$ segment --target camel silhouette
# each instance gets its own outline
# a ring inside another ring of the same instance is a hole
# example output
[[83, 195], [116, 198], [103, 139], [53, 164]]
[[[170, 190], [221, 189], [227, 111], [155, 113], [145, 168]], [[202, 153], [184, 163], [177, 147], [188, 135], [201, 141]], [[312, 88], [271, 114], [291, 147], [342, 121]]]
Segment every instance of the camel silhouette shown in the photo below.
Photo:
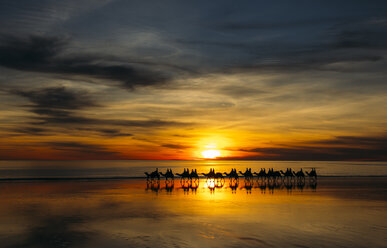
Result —
[[181, 173], [176, 173], [176, 175], [180, 176], [182, 180], [183, 179], [189, 179], [190, 177], [189, 169], [188, 168], [184, 168], [184, 172], [180, 174]]
[[[292, 189], [296, 188], [302, 191], [305, 186], [305, 179], [307, 175], [309, 178], [309, 183], [307, 187], [315, 190], [317, 186], [317, 173], [315, 168], [313, 168], [308, 172], [301, 169], [297, 172], [288, 167], [285, 172], [282, 170], [276, 171], [272, 168], [268, 169], [268, 172], [264, 167], [258, 172], [253, 172], [252, 174], [251, 168], [246, 168], [245, 172], [240, 171], [238, 173], [236, 168], [231, 169], [230, 173], [224, 172], [225, 173], [215, 172], [215, 168], [210, 168], [209, 173], [199, 173], [205, 176], [207, 180], [206, 184], [213, 194], [215, 188], [222, 188], [225, 183], [224, 174], [229, 178], [229, 186], [235, 194], [235, 192], [239, 184], [239, 174], [241, 174], [244, 178], [244, 187], [249, 193], [255, 184], [254, 179], [255, 174], [257, 177], [257, 188], [260, 188], [263, 194], [268, 187], [270, 193], [274, 193], [274, 189], [281, 189], [286, 188], [290, 193]], [[171, 169], [167, 169], [165, 173], [159, 172], [158, 167], [152, 172], [143, 172], [147, 177], [147, 189], [158, 192], [160, 188], [160, 178], [161, 176], [165, 178], [165, 190], [168, 192], [172, 192], [174, 185], [174, 176], [176, 175], [181, 177], [180, 182], [183, 189], [188, 192], [187, 190], [191, 189], [196, 192], [196, 190], [199, 186], [199, 174], [196, 169], [192, 169], [184, 168], [183, 173], [178, 173], [174, 174]]]
[[282, 176], [280, 172], [278, 171], [274, 171], [274, 169], [272, 168], [268, 170], [267, 176], [269, 180], [275, 180], [273, 181], [282, 180]]
[[245, 179], [253, 179], [253, 175], [251, 171], [251, 168], [246, 168], [246, 170], [243, 174], [240, 170], [239, 173], [245, 177]]
[[212, 168], [211, 168], [209, 173], [200, 173], [203, 175], [208, 179], [215, 179], [216, 174], [214, 169]]
[[317, 173], [315, 169], [316, 168], [311, 168], [313, 169], [309, 172], [306, 171], [307, 176], [308, 174], [309, 179], [312, 179], [317, 180]]
[[161, 176], [165, 177], [166, 180], [170, 179], [174, 179], [174, 175], [172, 171], [172, 169], [167, 169], [166, 173], [165, 174], [161, 172], [160, 173]]
[[286, 171], [287, 172], [283, 172], [281, 169], [280, 172], [286, 180], [288, 178], [293, 178], [295, 177], [291, 168], [287, 168]]
[[301, 167], [300, 171], [296, 172], [293, 172], [294, 176], [296, 176], [297, 182], [299, 184], [303, 183], [304, 185], [305, 181], [305, 175]]
[[238, 172], [237, 174], [236, 168], [232, 168], [234, 169], [231, 169], [230, 173], [225, 172], [223, 173], [231, 179], [238, 179], [239, 177]]
[[189, 177], [190, 177], [191, 181], [193, 179], [199, 179], [199, 176], [196, 169], [194, 171], [192, 168], [192, 170]]
[[160, 180], [160, 173], [158, 172], [158, 168], [156, 168], [156, 170], [150, 173], [146, 172], [143, 173], [147, 176], [148, 181], [150, 179], [156, 179]]
[[261, 180], [265, 180], [267, 176], [266, 170], [262, 168], [261, 169], [259, 173], [254, 172], [253, 174], [257, 175], [257, 179], [259, 182], [260, 178]]

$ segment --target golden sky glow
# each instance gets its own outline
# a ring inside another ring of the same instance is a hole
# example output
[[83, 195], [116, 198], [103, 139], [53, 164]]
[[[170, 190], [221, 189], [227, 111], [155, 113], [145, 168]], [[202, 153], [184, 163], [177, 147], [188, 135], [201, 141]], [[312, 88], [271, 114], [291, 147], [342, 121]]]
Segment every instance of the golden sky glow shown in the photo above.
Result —
[[[351, 7], [360, 9], [361, 17], [344, 6], [335, 6], [335, 12], [320, 10], [308, 15], [304, 10], [295, 9], [297, 16], [275, 11], [269, 19], [256, 13], [266, 7], [252, 1], [248, 8], [221, 3], [214, 13], [200, 3], [193, 4], [201, 11], [193, 13], [188, 5], [181, 3], [151, 13], [148, 5], [120, 2], [113, 11], [102, 4], [94, 4], [92, 9], [68, 3], [65, 8], [42, 4], [37, 7], [32, 2], [20, 8], [0, 5], [4, 12], [0, 19], [4, 22], [0, 37], [0, 159], [234, 159], [267, 160], [386, 160], [387, 93], [386, 82], [387, 51], [386, 20], [374, 12], [377, 8], [367, 8], [358, 2]], [[177, 16], [172, 22], [169, 18], [178, 12], [192, 14]], [[231, 19], [223, 13], [235, 13]], [[124, 22], [129, 15], [131, 21]], [[345, 21], [348, 16], [354, 17]]]

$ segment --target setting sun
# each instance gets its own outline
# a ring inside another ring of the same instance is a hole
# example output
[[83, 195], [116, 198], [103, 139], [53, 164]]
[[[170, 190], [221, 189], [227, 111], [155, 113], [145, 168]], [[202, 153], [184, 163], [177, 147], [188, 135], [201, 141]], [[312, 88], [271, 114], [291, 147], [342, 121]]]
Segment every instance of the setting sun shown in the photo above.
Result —
[[211, 149], [207, 150], [206, 150], [202, 152], [203, 159], [204, 158], [212, 159], [220, 156], [221, 154], [219, 150]]

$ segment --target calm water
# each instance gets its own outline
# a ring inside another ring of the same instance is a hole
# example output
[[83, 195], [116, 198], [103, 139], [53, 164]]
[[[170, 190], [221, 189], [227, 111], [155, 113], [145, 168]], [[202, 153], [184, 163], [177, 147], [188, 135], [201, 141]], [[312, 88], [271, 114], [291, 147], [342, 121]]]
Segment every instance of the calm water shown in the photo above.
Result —
[[148, 161], [114, 161], [0, 161], [0, 178], [21, 178], [26, 177], [30, 178], [55, 177], [115, 177], [119, 176], [132, 177], [140, 177], [144, 176], [144, 171], [153, 171], [156, 167], [163, 171], [167, 168], [172, 168], [174, 172], [180, 172], [185, 168], [197, 168], [199, 172], [208, 172], [209, 168], [214, 168], [218, 171], [224, 172], [228, 172], [234, 167], [240, 170], [245, 170], [246, 167], [251, 167], [253, 171], [258, 171], [261, 167], [266, 168], [285, 169], [289, 167], [297, 170], [301, 168], [308, 170], [314, 166], [320, 175], [329, 176], [387, 176], [387, 162], [286, 162], [278, 161], [274, 162], [268, 161]]
[[317, 187], [310, 187], [307, 182], [306, 187], [263, 189], [256, 186], [247, 190], [242, 179], [237, 189], [230, 188], [227, 181], [223, 187], [210, 190], [202, 179], [197, 189], [182, 189], [177, 179], [172, 189], [167, 189], [164, 181], [160, 181], [160, 187], [148, 186], [145, 179], [113, 180], [68, 181], [0, 182], [0, 247], [12, 248], [21, 247], [169, 247], [365, 247], [387, 247], [387, 183], [385, 177], [339, 177], [319, 178]]
[[[356, 162], [282, 162], [229, 161], [0, 161], [0, 178], [71, 178], [67, 181], [56, 180], [52, 181], [0, 180], [0, 247], [12, 248], [21, 247], [81, 247], [217, 247], [387, 247], [387, 163]], [[162, 180], [149, 183], [144, 179], [108, 179], [112, 177], [142, 177], [144, 171], [171, 168], [176, 172], [186, 167], [197, 168], [199, 172], [207, 172], [211, 167], [223, 172], [235, 167], [240, 170], [250, 167], [257, 172], [262, 167], [280, 169], [290, 167], [294, 169], [315, 167], [320, 175], [345, 177], [319, 177], [316, 184], [307, 180], [303, 185], [272, 185], [260, 184], [256, 181], [249, 184], [240, 178], [238, 186], [231, 184], [227, 179], [215, 188], [202, 178], [196, 188], [184, 188], [177, 178], [172, 185]], [[78, 177], [98, 177], [106, 180], [70, 180]]]

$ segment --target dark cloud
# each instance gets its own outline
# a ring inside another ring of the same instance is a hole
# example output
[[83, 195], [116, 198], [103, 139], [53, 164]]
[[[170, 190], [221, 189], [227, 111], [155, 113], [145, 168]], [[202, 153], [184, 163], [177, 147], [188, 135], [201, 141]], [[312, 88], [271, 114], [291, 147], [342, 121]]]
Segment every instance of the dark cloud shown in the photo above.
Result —
[[161, 84], [166, 82], [168, 78], [165, 74], [152, 70], [137, 67], [120, 62], [115, 61], [111, 61], [111, 56], [104, 57], [91, 54], [71, 55], [65, 55], [65, 49], [68, 44], [68, 40], [58, 37], [30, 36], [26, 38], [14, 37], [9, 37], [3, 38], [0, 42], [0, 66], [23, 71], [58, 74], [64, 76], [85, 76], [94, 78], [109, 79], [115, 81], [121, 82], [123, 86], [130, 89], [136, 86], [145, 86]]
[[173, 121], [151, 120], [132, 120], [110, 119], [103, 119], [89, 118], [76, 115], [70, 112], [66, 112], [68, 115], [60, 116], [56, 116], [58, 115], [53, 116], [47, 115], [40, 116], [35, 118], [37, 121], [30, 122], [33, 124], [45, 125], [56, 124], [64, 124], [62, 125], [68, 124], [77, 125], [75, 124], [84, 125], [86, 124], [91, 125], [104, 125], [123, 126], [127, 127], [150, 128], [161, 128], [169, 126], [180, 126], [193, 125], [193, 123], [186, 123]]
[[231, 96], [238, 98], [243, 97], [255, 96], [265, 94], [266, 92], [261, 90], [247, 87], [235, 85], [230, 85], [228, 86], [220, 87], [218, 91], [223, 94]]
[[181, 150], [191, 148], [191, 146], [182, 145], [176, 144], [162, 144], [162, 147], [165, 147], [173, 149]]
[[104, 136], [111, 137], [129, 137], [133, 136], [133, 134], [125, 132], [120, 131], [122, 130], [117, 129], [113, 129], [109, 128], [110, 129], [102, 128], [93, 128], [95, 129], [89, 128], [79, 128], [76, 130], [84, 131], [88, 133], [93, 132], [97, 132], [102, 135]]
[[90, 144], [77, 142], [47, 142], [42, 145], [50, 147], [55, 150], [64, 151], [68, 151], [93, 155], [113, 155], [118, 156], [117, 152], [107, 150], [104, 146], [94, 144]]
[[284, 21], [280, 20], [265, 21], [256, 21], [252, 20], [248, 21], [230, 21], [216, 25], [215, 28], [220, 29], [232, 31], [241, 31], [262, 30], [268, 30], [285, 29], [302, 28], [310, 26], [316, 27], [317, 26], [325, 26], [335, 24], [342, 21], [350, 21], [356, 18], [347, 17], [347, 18], [334, 17], [332, 18], [318, 18], [300, 19]]
[[[227, 32], [228, 36], [220, 37], [210, 36], [206, 39], [179, 39], [175, 41], [185, 46], [208, 58], [211, 63], [207, 67], [227, 73], [256, 71], [261, 72], [298, 72], [314, 70], [351, 71], [350, 69], [343, 70], [335, 67], [327, 67], [327, 65], [343, 62], [349, 63], [356, 62], [379, 62], [385, 60], [384, 53], [387, 48], [387, 19], [373, 19], [369, 17], [359, 16], [361, 17], [337, 17], [309, 19], [268, 21], [264, 20], [246, 20], [233, 23], [225, 23], [214, 27], [216, 31]], [[353, 70], [359, 71], [359, 67]], [[280, 31], [276, 29], [286, 29]]]
[[65, 111], [61, 110], [70, 110], [82, 109], [88, 107], [93, 107], [98, 106], [90, 97], [90, 96], [87, 92], [76, 90], [78, 91], [73, 90], [63, 87], [55, 87], [51, 88], [45, 88], [37, 90], [26, 91], [20, 90], [16, 90], [11, 93], [25, 97], [29, 99], [33, 105], [32, 106], [37, 114], [43, 114], [54, 115], [51, 111], [60, 109], [60, 111], [54, 114], [57, 115], [65, 115]]
[[316, 144], [313, 146], [299, 146], [277, 147], [264, 147], [248, 149], [240, 149], [244, 152], [259, 153], [257, 155], [235, 158], [224, 158], [227, 159], [237, 159], [260, 160], [285, 160], [308, 161], [330, 161], [353, 160], [378, 161], [383, 161], [387, 160], [387, 136], [377, 137], [366, 137], [344, 136], [340, 136], [330, 140], [316, 141], [310, 144]]
[[[102, 119], [85, 117], [76, 112], [86, 108], [101, 106], [99, 104], [95, 103], [88, 92], [71, 90], [64, 87], [56, 87], [52, 88], [45, 88], [37, 90], [28, 91], [16, 90], [12, 91], [13, 94], [27, 98], [32, 104], [26, 105], [32, 113], [38, 115], [30, 118], [33, 120], [29, 124], [38, 125], [50, 125], [66, 127], [62, 125], [107, 125], [131, 127], [154, 128], [159, 128], [169, 126], [177, 126], [188, 125], [191, 123], [182, 123], [173, 121], [151, 120], [135, 120], [113, 119]], [[132, 134], [122, 133], [114, 129], [95, 128], [96, 131], [112, 136], [129, 136]]]
[[332, 31], [336, 33], [335, 37], [335, 41], [334, 48], [341, 49], [367, 49], [376, 50], [387, 49], [387, 19], [371, 19], [348, 23], [339, 26], [332, 29]]
[[9, 129], [9, 131], [14, 132], [19, 134], [36, 135], [47, 135], [47, 133], [48, 129], [42, 128], [33, 127], [29, 126], [24, 126], [26, 127], [21, 127]]
[[373, 137], [369, 137], [349, 136], [338, 136], [333, 139], [321, 140], [313, 142], [312, 143], [316, 144], [325, 145], [329, 145], [348, 146], [353, 146], [369, 148], [384, 149], [387, 151], [387, 136]]

